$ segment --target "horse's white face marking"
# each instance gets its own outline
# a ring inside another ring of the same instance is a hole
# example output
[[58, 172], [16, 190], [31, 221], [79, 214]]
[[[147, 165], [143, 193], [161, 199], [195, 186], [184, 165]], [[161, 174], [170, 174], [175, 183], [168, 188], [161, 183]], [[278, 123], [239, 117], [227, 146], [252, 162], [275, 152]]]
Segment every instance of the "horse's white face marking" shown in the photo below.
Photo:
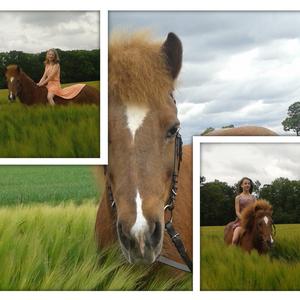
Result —
[[269, 219], [268, 218], [266, 215], [264, 218], [263, 218], [266, 224], [268, 224]]
[[10, 80], [11, 84], [14, 80], [14, 77], [11, 77]]
[[12, 91], [10, 91], [9, 96], [11, 100], [13, 96], [12, 94]]
[[134, 140], [136, 132], [142, 125], [145, 118], [149, 110], [150, 109], [145, 106], [141, 106], [130, 104], [126, 104], [127, 125], [132, 135], [133, 139]]
[[273, 245], [274, 240], [273, 239], [271, 234], [270, 236], [270, 240]]
[[[143, 214], [142, 207], [142, 200], [140, 196], [139, 191], [137, 191], [136, 198], [135, 197], [136, 207], [136, 220], [134, 224], [131, 229], [131, 233], [139, 242], [140, 243], [144, 243], [144, 235], [145, 233], [148, 229], [148, 224]], [[143, 248], [141, 244], [141, 251], [142, 253], [144, 246]]]

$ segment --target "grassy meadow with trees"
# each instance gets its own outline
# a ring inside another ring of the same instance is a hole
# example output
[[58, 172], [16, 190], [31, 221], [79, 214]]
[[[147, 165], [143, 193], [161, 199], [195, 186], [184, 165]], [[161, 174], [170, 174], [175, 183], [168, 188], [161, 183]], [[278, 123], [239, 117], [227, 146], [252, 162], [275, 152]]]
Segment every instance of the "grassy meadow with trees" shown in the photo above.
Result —
[[259, 256], [257, 252], [253, 251], [249, 254], [244, 252], [238, 247], [224, 245], [223, 235], [224, 225], [235, 219], [234, 199], [237, 194], [237, 183], [233, 185], [218, 180], [206, 182], [205, 177], [201, 177], [200, 184], [201, 230], [201, 290], [300, 290], [300, 282], [294, 279], [299, 277], [300, 269], [300, 181], [286, 178], [277, 178], [269, 184], [261, 185], [259, 181], [255, 181], [254, 192], [258, 198], [267, 199], [273, 206], [273, 220], [276, 226], [275, 244], [268, 255]]
[[128, 264], [121, 252], [120, 248], [117, 244], [109, 249], [97, 251], [94, 233], [94, 229], [99, 198], [103, 188], [95, 179], [92, 167], [86, 166], [0, 166], [0, 173], [0, 280], [0, 290], [130, 290], [192, 290], [192, 274], [174, 274], [174, 269], [160, 264], [149, 266], [137, 266]]
[[[100, 156], [100, 127], [99, 106], [91, 105], [50, 106], [40, 105], [29, 107], [22, 104], [18, 101], [15, 103], [9, 103], [8, 98], [8, 91], [5, 87], [5, 76], [0, 76], [0, 116], [0, 157], [7, 158], [21, 157], [24, 158], [41, 158], [45, 157], [54, 158], [56, 157], [61, 158], [67, 157], [78, 158], [96, 158]], [[100, 94], [100, 83], [99, 79], [100, 65], [100, 50], [94, 50], [89, 51], [85, 50], [63, 51], [59, 50], [61, 61], [61, 80], [63, 87], [74, 83], [83, 82], [98, 89]], [[37, 83], [42, 76], [44, 69], [43, 61], [45, 57], [45, 53], [34, 54], [24, 53], [20, 51], [12, 51], [8, 53], [0, 53], [0, 70], [4, 71], [5, 66], [11, 63], [17, 64]]]

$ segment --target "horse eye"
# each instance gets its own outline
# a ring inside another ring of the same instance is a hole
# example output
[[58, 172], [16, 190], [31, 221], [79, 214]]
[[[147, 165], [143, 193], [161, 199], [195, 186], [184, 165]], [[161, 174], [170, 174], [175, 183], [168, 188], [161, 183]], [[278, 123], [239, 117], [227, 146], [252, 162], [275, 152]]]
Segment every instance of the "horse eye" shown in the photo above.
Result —
[[167, 133], [166, 137], [169, 139], [175, 137], [179, 130], [180, 129], [179, 124], [177, 124], [173, 126], [167, 131]]

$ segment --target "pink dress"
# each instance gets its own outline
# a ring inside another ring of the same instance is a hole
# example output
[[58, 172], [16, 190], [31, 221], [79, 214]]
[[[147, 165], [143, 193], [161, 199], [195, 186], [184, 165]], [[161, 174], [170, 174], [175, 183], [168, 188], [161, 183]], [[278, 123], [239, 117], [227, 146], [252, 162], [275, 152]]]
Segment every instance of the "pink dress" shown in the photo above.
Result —
[[[252, 204], [256, 199], [254, 195], [250, 195], [249, 197], [246, 197], [241, 194], [237, 197], [239, 197], [240, 213], [248, 206]], [[233, 226], [233, 230], [237, 227], [241, 226], [241, 222], [240, 219], [237, 218], [234, 222]]]
[[[56, 95], [65, 99], [71, 99], [77, 96], [81, 91], [85, 85], [86, 84], [77, 84], [73, 85], [63, 88], [61, 88], [60, 79], [60, 66], [55, 74], [53, 74], [52, 79], [48, 82], [46, 86], [48, 90], [48, 92], [50, 92]], [[45, 68], [47, 78], [52, 73], [53, 67], [56, 65], [47, 64]]]

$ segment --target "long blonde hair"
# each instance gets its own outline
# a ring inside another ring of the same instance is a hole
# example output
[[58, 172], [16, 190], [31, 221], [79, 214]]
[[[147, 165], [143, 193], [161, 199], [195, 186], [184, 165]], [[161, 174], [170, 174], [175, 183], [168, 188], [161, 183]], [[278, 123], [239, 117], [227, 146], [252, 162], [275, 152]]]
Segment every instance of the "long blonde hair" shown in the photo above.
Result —
[[44, 62], [45, 65], [49, 64], [50, 62], [48, 58], [47, 59], [47, 55], [51, 50], [54, 53], [55, 57], [53, 62], [55, 63], [53, 64], [56, 64], [60, 62], [59, 54], [58, 53], [56, 49], [52, 48], [50, 49], [46, 52], [46, 58]]

